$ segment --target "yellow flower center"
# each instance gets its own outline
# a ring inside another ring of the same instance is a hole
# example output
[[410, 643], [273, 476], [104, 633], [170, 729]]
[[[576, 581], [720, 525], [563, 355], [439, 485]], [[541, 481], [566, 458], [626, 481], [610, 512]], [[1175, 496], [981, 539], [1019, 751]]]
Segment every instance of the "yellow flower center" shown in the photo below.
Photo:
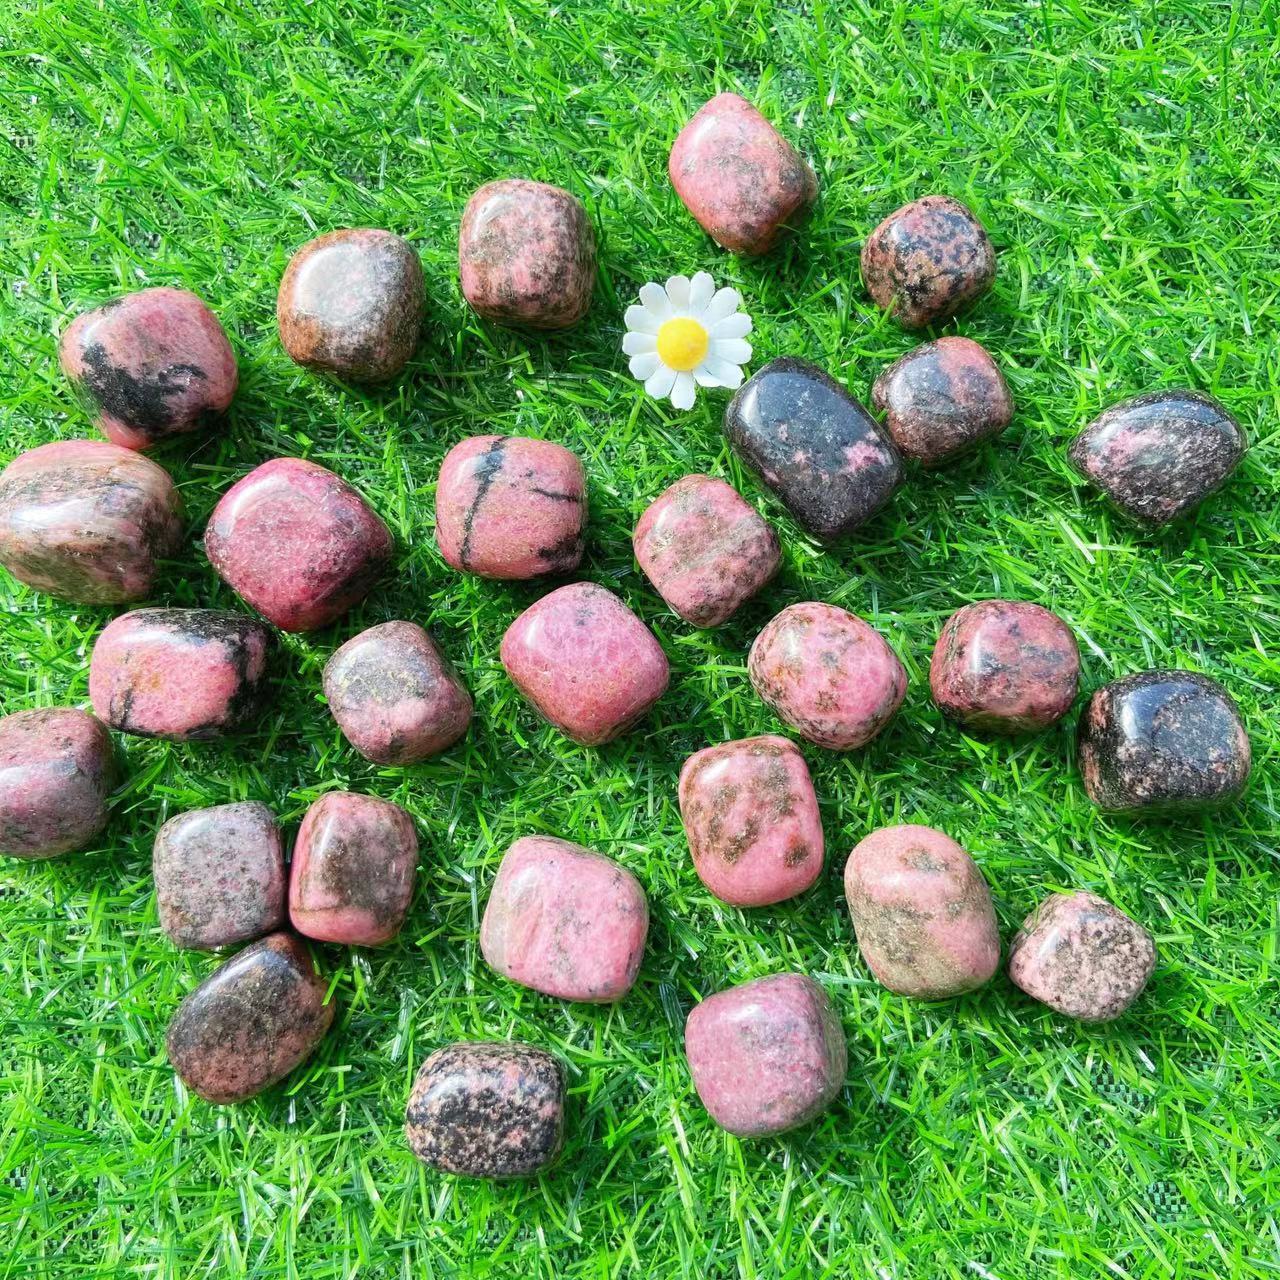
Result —
[[670, 319], [662, 324], [657, 335], [657, 349], [660, 359], [671, 369], [682, 372], [692, 371], [701, 363], [707, 353], [709, 345], [709, 335], [705, 327], [697, 321], [686, 317]]

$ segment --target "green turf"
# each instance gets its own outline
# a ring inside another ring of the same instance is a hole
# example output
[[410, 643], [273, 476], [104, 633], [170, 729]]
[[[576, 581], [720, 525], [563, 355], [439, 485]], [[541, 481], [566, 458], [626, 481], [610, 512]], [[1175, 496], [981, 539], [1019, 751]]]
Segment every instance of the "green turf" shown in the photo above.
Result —
[[[228, 432], [161, 451], [191, 511], [188, 551], [162, 581], [157, 601], [234, 606], [200, 553], [197, 534], [221, 490], [266, 457], [299, 453], [349, 475], [394, 527], [396, 572], [336, 628], [289, 639], [274, 709], [258, 731], [234, 742], [182, 747], [126, 741], [130, 777], [102, 845], [51, 864], [0, 868], [0, 1277], [299, 1277], [832, 1277], [1259, 1276], [1280, 1274], [1280, 1035], [1277, 1031], [1277, 452], [1280, 12], [1274, 3], [801, 3], [482, 0], [18, 0], [0, 12], [0, 437], [4, 452], [90, 430], [55, 366], [55, 333], [78, 307], [142, 284], [184, 284], [204, 294], [231, 331], [243, 378]], [[857, 277], [858, 244], [884, 213], [931, 190], [953, 193], [979, 212], [1001, 252], [996, 291], [955, 326], [995, 351], [1020, 407], [1007, 437], [951, 470], [911, 478], [887, 512], [845, 547], [825, 551], [804, 538], [725, 448], [720, 392], [683, 417], [645, 400], [619, 353], [622, 311], [643, 281], [704, 268], [742, 290], [758, 355], [814, 358], [858, 393], [912, 341], [868, 307]], [[402, 939], [379, 952], [323, 951], [340, 1007], [334, 1031], [310, 1065], [256, 1102], [219, 1111], [180, 1093], [161, 1050], [165, 1020], [213, 961], [173, 950], [159, 933], [150, 877], [150, 840], [166, 815], [238, 798], [269, 801], [292, 826], [312, 799], [333, 786], [367, 790], [409, 807], [424, 837], [419, 890]], [[942, 720], [927, 697], [927, 660], [941, 621], [962, 602], [996, 594], [1040, 601], [1065, 615], [1082, 639], [1087, 687], [1148, 666], [1184, 664], [1224, 680], [1246, 712], [1258, 763], [1247, 801], [1219, 816], [1177, 822], [1104, 819], [1087, 803], [1072, 763], [1070, 726], [1014, 743], [970, 739]], [[550, 437], [578, 449], [587, 466], [593, 515], [584, 575], [618, 590], [656, 631], [673, 664], [672, 690], [640, 730], [601, 751], [576, 748], [537, 721], [506, 681], [496, 656], [502, 630], [543, 588], [470, 581], [445, 567], [431, 540], [433, 483], [444, 451], [467, 434], [496, 430]], [[797, 902], [747, 913], [714, 902], [693, 874], [674, 802], [679, 763], [706, 743], [778, 728], [744, 675], [748, 642], [773, 611], [801, 598], [835, 601], [874, 622], [904, 657], [912, 685], [897, 722], [865, 752], [809, 750], [829, 845], [827, 874]], [[1115, 900], [1156, 934], [1160, 965], [1145, 997], [1118, 1025], [1084, 1030], [1044, 1011], [999, 978], [952, 1004], [913, 1004], [879, 990], [855, 952], [839, 885], [846, 850], [871, 828], [898, 819], [938, 824], [974, 852], [992, 886], [1005, 937], [1048, 888], [1084, 885]], [[552, 832], [609, 853], [648, 887], [654, 922], [639, 985], [616, 1009], [570, 1006], [514, 988], [477, 955], [478, 918], [503, 848], [525, 832]], [[741, 1143], [713, 1127], [692, 1092], [680, 1047], [684, 1015], [701, 994], [786, 967], [813, 973], [836, 999], [851, 1044], [847, 1086], [825, 1119], [785, 1140]], [[442, 1041], [510, 1035], [553, 1048], [570, 1070], [570, 1138], [558, 1170], [523, 1186], [456, 1183], [421, 1170], [401, 1141], [402, 1110], [415, 1065]], [[291, 250], [320, 230], [363, 223], [402, 232], [421, 250], [431, 292], [430, 327], [407, 376], [386, 390], [342, 389], [291, 366], [274, 333], [275, 288]], [[1168, 384], [1207, 389], [1240, 415], [1254, 448], [1229, 488], [1173, 533], [1136, 535], [1070, 478], [1062, 448], [1079, 425], [1114, 399]], [[582, 194], [600, 231], [601, 281], [587, 322], [552, 339], [499, 331], [469, 314], [456, 287], [456, 222], [479, 182], [518, 173]], [[671, 138], [699, 103], [719, 88], [741, 89], [813, 157], [824, 191], [811, 223], [763, 262], [718, 251], [680, 206], [664, 173]], [[381, 771], [341, 741], [319, 697], [321, 664], [357, 628], [396, 616], [429, 622], [475, 692], [478, 719], [466, 743], [420, 768]], [[698, 633], [670, 615], [633, 566], [628, 534], [648, 500], [692, 469], [726, 475], [775, 519], [787, 545], [781, 578], [723, 630]], [[0, 574], [2, 710], [85, 701], [87, 651], [111, 613], [40, 598]]]

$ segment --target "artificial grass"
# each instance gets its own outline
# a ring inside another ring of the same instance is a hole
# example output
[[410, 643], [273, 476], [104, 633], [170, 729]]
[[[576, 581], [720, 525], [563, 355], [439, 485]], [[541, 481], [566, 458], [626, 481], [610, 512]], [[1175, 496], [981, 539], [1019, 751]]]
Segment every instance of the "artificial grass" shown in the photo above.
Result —
[[[254, 734], [196, 747], [125, 741], [130, 776], [101, 847], [48, 864], [0, 868], [0, 1275], [28, 1277], [831, 1277], [1262, 1276], [1280, 1273], [1277, 1008], [1276, 449], [1280, 125], [1269, 85], [1280, 46], [1280, 10], [1269, 4], [790, 3], [300, 0], [26, 0], [0, 13], [2, 453], [91, 432], [55, 366], [56, 331], [78, 307], [147, 283], [194, 287], [230, 329], [243, 383], [225, 434], [160, 450], [190, 506], [190, 542], [155, 594], [158, 602], [236, 606], [199, 553], [197, 536], [219, 492], [259, 461], [288, 452], [334, 467], [360, 487], [397, 533], [396, 571], [341, 624], [311, 637], [289, 637], [273, 710]], [[620, 356], [621, 311], [643, 281], [703, 268], [743, 291], [757, 356], [805, 355], [864, 396], [875, 373], [913, 343], [862, 296], [856, 250], [884, 213], [930, 190], [965, 199], [990, 229], [1001, 257], [996, 291], [954, 326], [994, 351], [1019, 404], [1010, 433], [972, 459], [937, 474], [914, 473], [884, 516], [836, 551], [810, 544], [726, 450], [717, 393], [683, 417], [645, 400]], [[216, 1110], [178, 1091], [161, 1047], [167, 1017], [214, 961], [174, 950], [159, 932], [150, 883], [150, 840], [167, 815], [244, 797], [270, 802], [289, 824], [331, 787], [363, 789], [407, 806], [424, 837], [419, 889], [402, 939], [378, 952], [321, 949], [340, 1005], [335, 1029], [311, 1064], [256, 1102]], [[1186, 665], [1221, 679], [1242, 704], [1257, 756], [1247, 800], [1219, 815], [1180, 821], [1107, 819], [1088, 804], [1072, 764], [1071, 725], [1013, 743], [968, 737], [942, 720], [927, 697], [927, 659], [942, 620], [962, 602], [997, 594], [1039, 601], [1064, 615], [1082, 640], [1087, 687], [1153, 665]], [[672, 690], [637, 732], [600, 751], [575, 748], [535, 719], [496, 660], [502, 629], [544, 586], [486, 584], [448, 571], [431, 541], [432, 484], [446, 448], [488, 430], [545, 436], [576, 448], [587, 466], [593, 515], [584, 575], [619, 591], [656, 631], [673, 663]], [[810, 597], [847, 606], [887, 634], [912, 680], [900, 717], [869, 749], [845, 756], [807, 748], [828, 836], [828, 869], [814, 890], [785, 906], [743, 913], [712, 900], [691, 869], [674, 799], [679, 763], [706, 743], [778, 728], [745, 680], [746, 646], [773, 611]], [[937, 824], [975, 853], [991, 885], [1005, 937], [1049, 888], [1088, 886], [1132, 912], [1156, 934], [1160, 964], [1146, 995], [1123, 1022], [1091, 1030], [1064, 1022], [998, 979], [966, 1000], [917, 1005], [880, 990], [856, 954], [839, 887], [846, 851], [871, 828], [900, 819]], [[562, 1005], [499, 980], [477, 956], [478, 917], [503, 848], [530, 832], [552, 832], [618, 857], [649, 889], [654, 921], [638, 988], [615, 1008]], [[789, 966], [814, 974], [834, 996], [850, 1039], [849, 1081], [825, 1119], [783, 1140], [741, 1143], [716, 1130], [693, 1095], [681, 1053], [683, 1017], [699, 995]], [[527, 1185], [456, 1183], [420, 1169], [400, 1137], [403, 1102], [420, 1059], [451, 1038], [510, 1036], [553, 1048], [571, 1072], [569, 1145], [557, 1170]], [[384, 225], [420, 248], [432, 294], [428, 333], [406, 376], [382, 391], [343, 389], [291, 366], [274, 335], [274, 291], [290, 252], [319, 230]], [[499, 330], [469, 315], [456, 288], [455, 225], [478, 183], [515, 173], [568, 186], [588, 201], [601, 238], [601, 284], [586, 323], [551, 339]], [[1171, 384], [1208, 390], [1242, 418], [1254, 448], [1225, 491], [1171, 533], [1136, 534], [1071, 479], [1062, 450], [1079, 425], [1117, 398]], [[717, 251], [679, 204], [664, 174], [668, 145], [689, 113], [720, 88], [744, 91], [814, 160], [824, 191], [810, 222], [762, 262]], [[463, 670], [479, 712], [468, 740], [435, 761], [403, 771], [368, 766], [341, 739], [319, 698], [323, 660], [356, 629], [395, 616], [427, 622]], [[628, 534], [648, 500], [691, 469], [725, 475], [775, 519], [787, 547], [779, 580], [723, 630], [700, 634], [669, 614], [632, 564]], [[0, 710], [86, 701], [86, 654], [111, 612], [62, 604], [1, 578]]]

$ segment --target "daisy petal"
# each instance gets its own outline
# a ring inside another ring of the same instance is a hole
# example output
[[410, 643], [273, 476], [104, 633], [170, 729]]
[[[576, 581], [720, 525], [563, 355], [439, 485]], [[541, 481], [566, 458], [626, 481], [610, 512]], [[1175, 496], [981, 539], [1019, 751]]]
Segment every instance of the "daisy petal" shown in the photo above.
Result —
[[738, 338], [721, 339], [717, 338], [711, 343], [711, 349], [714, 354], [728, 361], [738, 364], [744, 364], [751, 360], [753, 350], [750, 343]]
[[627, 308], [624, 319], [626, 328], [631, 331], [645, 333], [656, 334], [662, 322], [659, 318], [651, 313], [645, 306], [633, 304]]
[[743, 377], [741, 368], [731, 362], [709, 354], [695, 372], [696, 379], [703, 386], [718, 386], [735, 391], [742, 383]]
[[681, 372], [677, 374], [673, 388], [670, 394], [670, 400], [673, 407], [682, 410], [689, 410], [694, 406], [696, 393], [695, 388], [695, 380], [692, 374], [688, 372]]
[[714, 280], [708, 272], [698, 272], [692, 277], [689, 303], [690, 313], [695, 317], [700, 316], [712, 299], [715, 291]]
[[680, 275], [669, 277], [666, 283], [666, 292], [672, 308], [675, 313], [684, 313], [688, 311], [691, 283], [687, 276]]
[[709, 330], [711, 337], [727, 339], [744, 337], [751, 332], [753, 327], [751, 317], [743, 312], [735, 312], [729, 316], [716, 322]]
[[639, 380], [645, 381], [654, 375], [661, 365], [660, 359], [655, 351], [635, 354], [630, 359], [629, 368], [632, 375]]
[[671, 317], [672, 310], [671, 304], [666, 292], [661, 285], [650, 282], [641, 287], [639, 296], [644, 307], [659, 323]]
[[657, 351], [657, 337], [651, 333], [631, 331], [623, 336], [622, 347], [624, 354], [631, 355]]
[[740, 294], [735, 289], [726, 287], [719, 290], [713, 297], [706, 310], [704, 318], [708, 324], [713, 324], [717, 321], [726, 317], [736, 310], [741, 300]]
[[651, 374], [645, 382], [645, 391], [655, 399], [662, 399], [669, 395], [675, 383], [676, 377], [676, 371], [662, 364]]

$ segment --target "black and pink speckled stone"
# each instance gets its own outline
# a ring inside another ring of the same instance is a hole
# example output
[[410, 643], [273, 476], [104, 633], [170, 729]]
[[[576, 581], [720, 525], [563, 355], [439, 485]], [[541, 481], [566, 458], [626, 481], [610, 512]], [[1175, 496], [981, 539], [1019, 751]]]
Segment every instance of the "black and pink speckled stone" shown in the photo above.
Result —
[[1223, 484], [1247, 451], [1244, 434], [1235, 418], [1211, 397], [1192, 391], [1173, 390], [1139, 396], [1111, 407], [1086, 427], [1069, 447], [1068, 458], [1077, 471], [1106, 495], [1118, 509], [1133, 520], [1151, 527], [1160, 527], [1184, 515]]
[[1218, 682], [1200, 674], [1175, 670], [1150, 670], [1121, 679], [1096, 689], [1079, 721], [1078, 741], [1079, 763], [1087, 793], [1097, 806], [1107, 812], [1175, 812], [1207, 808], [1233, 800], [1244, 789], [1251, 767], [1251, 744], [1234, 700]]

